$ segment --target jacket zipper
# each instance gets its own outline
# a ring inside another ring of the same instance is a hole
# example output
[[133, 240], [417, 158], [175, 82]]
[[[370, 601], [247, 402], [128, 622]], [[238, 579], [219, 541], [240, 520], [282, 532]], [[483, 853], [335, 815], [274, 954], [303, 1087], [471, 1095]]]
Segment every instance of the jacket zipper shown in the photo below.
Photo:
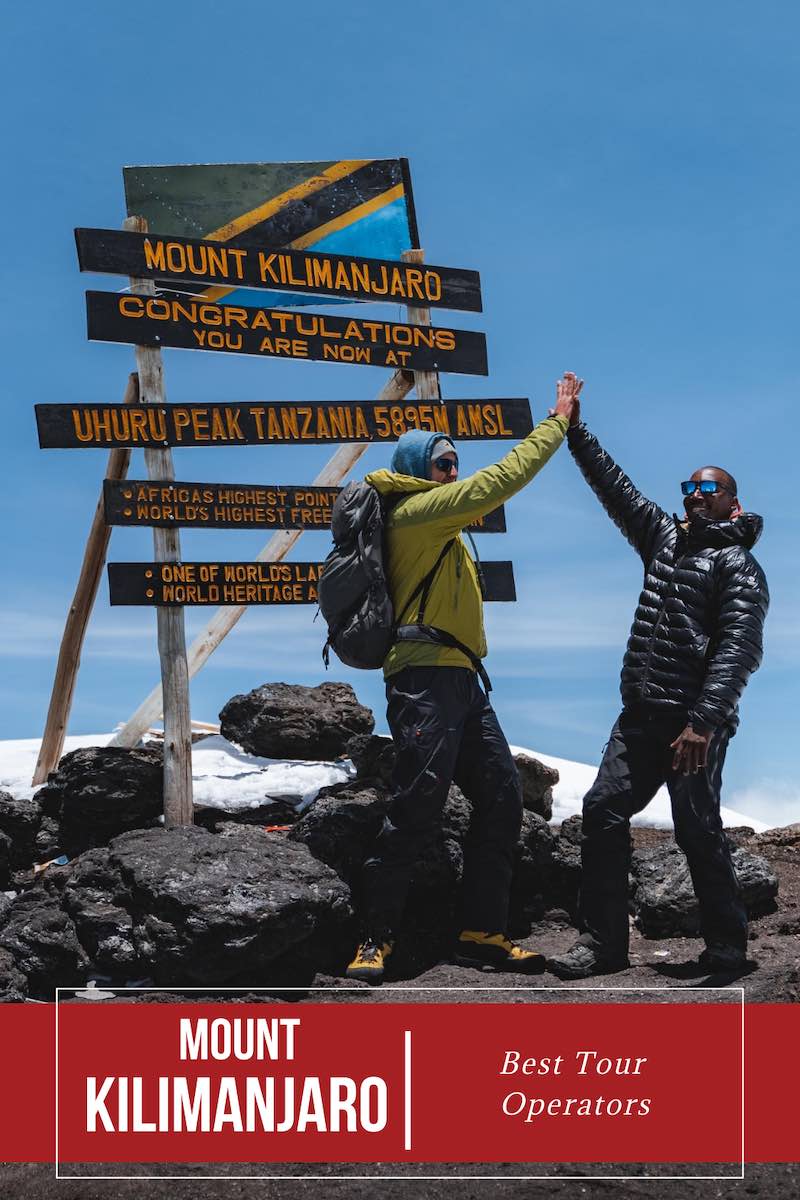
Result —
[[640, 691], [640, 698], [644, 701], [644, 694], [652, 658], [654, 651], [655, 640], [665, 612], [666, 602], [666, 597], [665, 597], [654, 626], [649, 649], [644, 669]]
[[684, 551], [673, 565], [672, 575], [663, 598], [661, 607], [654, 626], [643, 674], [640, 690], [640, 698], [644, 701], [644, 694], [655, 646], [655, 641], [663, 618], [665, 614], [667, 601], [670, 597], [678, 567], [688, 555]]

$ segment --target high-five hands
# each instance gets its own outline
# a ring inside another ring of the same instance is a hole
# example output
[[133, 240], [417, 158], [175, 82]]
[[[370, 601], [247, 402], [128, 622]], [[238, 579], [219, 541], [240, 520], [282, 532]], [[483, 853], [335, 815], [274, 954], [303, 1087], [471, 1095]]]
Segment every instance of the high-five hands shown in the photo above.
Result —
[[579, 398], [583, 385], [583, 380], [579, 380], [573, 372], [565, 372], [563, 378], [557, 381], [557, 392], [556, 407], [549, 409], [549, 415], [565, 415], [568, 419], [570, 426], [576, 426], [580, 420], [580, 402]]

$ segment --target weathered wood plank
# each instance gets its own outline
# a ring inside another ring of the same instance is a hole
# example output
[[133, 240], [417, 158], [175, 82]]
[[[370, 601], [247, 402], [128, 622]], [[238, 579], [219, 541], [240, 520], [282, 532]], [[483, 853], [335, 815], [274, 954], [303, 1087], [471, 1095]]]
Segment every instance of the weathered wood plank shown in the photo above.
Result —
[[[193, 807], [191, 757], [191, 724], [189, 700], [189, 679], [186, 655], [183, 609], [160, 607], [157, 613], [158, 644], [164, 701], [164, 768], [163, 781], [165, 826], [169, 828], [193, 823]], [[161, 353], [159, 349], [137, 343], [135, 349], [142, 403], [162, 406], [166, 400]], [[155, 559], [161, 564], [178, 562], [181, 556], [179, 531], [174, 528], [154, 528], [153, 535]], [[145, 448], [145, 463], [149, 478], [163, 480], [175, 479], [171, 449], [150, 447]], [[131, 278], [131, 299], [147, 300], [156, 290], [152, 281]], [[129, 217], [125, 223], [126, 228], [146, 232], [146, 224], [141, 218]]]
[[[317, 585], [324, 567], [324, 562], [200, 561], [175, 563], [162, 562], [110, 563], [108, 569], [111, 605], [150, 606], [259, 605], [314, 604], [318, 602]], [[512, 601], [516, 599], [512, 563], [505, 561], [480, 563], [485, 581], [485, 601]]]
[[414, 324], [322, 315], [304, 310], [287, 310], [219, 304], [194, 298], [87, 291], [87, 334], [90, 340], [294, 359], [483, 375], [488, 374], [485, 334], [442, 326], [426, 327]]
[[521, 439], [533, 429], [529, 400], [513, 398], [445, 401], [432, 400], [406, 400], [366, 403], [355, 402], [163, 404], [132, 412], [120, 404], [36, 404], [35, 411], [41, 449], [180, 446], [191, 447], [251, 445], [336, 444], [396, 441], [407, 429], [419, 428], [448, 435], [460, 441]]
[[290, 249], [266, 245], [240, 245], [196, 238], [87, 228], [74, 230], [81, 271], [138, 276], [160, 281], [285, 291], [292, 293], [332, 296], [349, 300], [412, 304], [466, 311], [481, 311], [480, 279], [477, 271], [424, 264], [421, 259], [398, 261]]
[[[330, 529], [332, 507], [342, 488], [324, 488], [307, 485], [224, 483], [176, 481], [129, 480], [119, 481], [106, 480], [104, 486], [105, 518], [108, 525], [251, 529]], [[467, 527], [473, 533], [497, 533], [506, 531], [504, 507], [500, 506], [480, 521]]]

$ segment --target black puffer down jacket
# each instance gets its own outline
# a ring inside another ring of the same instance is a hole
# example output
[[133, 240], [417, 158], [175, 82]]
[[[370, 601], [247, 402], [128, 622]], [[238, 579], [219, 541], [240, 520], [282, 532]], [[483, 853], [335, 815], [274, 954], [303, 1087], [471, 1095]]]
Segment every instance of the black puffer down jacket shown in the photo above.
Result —
[[696, 516], [691, 523], [668, 514], [641, 494], [582, 423], [568, 431], [568, 445], [587, 481], [613, 520], [644, 562], [645, 577], [623, 663], [621, 689], [624, 706], [642, 706], [666, 712], [684, 711], [696, 732], [705, 732], [726, 722], [733, 731], [738, 723], [737, 706], [749, 676], [761, 663], [763, 625], [770, 597], [763, 571], [749, 551], [761, 535], [763, 520], [748, 512], [731, 521], [714, 522]]

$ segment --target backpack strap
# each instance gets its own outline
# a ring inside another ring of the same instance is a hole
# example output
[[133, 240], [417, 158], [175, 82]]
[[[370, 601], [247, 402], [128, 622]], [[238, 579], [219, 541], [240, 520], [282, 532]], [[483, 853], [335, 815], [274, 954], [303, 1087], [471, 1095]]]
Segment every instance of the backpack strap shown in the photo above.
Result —
[[456, 538], [451, 538], [443, 547], [433, 566], [413, 591], [402, 611], [401, 616], [409, 609], [419, 595], [420, 601], [418, 615], [418, 623], [422, 624], [424, 620], [424, 614], [433, 580], [441, 564], [449, 551], [455, 543]]
[[[399, 625], [395, 628], [395, 641], [415, 641], [441, 645], [458, 650], [468, 658], [482, 682], [487, 695], [492, 689], [491, 681], [480, 659], [466, 646], [446, 630], [425, 624], [424, 619], [426, 605], [433, 580], [443, 560], [457, 539], [453, 538], [444, 545], [434, 565], [414, 591], [403, 609], [404, 613], [408, 610], [415, 599], [421, 593], [417, 622], [413, 624]], [[481, 593], [484, 594], [482, 579], [479, 572], [481, 583]]]
[[468, 658], [483, 684], [487, 695], [492, 689], [492, 683], [479, 657], [469, 648], [447, 631], [433, 626], [422, 624], [413, 624], [398, 627], [395, 632], [396, 641], [415, 641], [444, 646], [458, 650]]

